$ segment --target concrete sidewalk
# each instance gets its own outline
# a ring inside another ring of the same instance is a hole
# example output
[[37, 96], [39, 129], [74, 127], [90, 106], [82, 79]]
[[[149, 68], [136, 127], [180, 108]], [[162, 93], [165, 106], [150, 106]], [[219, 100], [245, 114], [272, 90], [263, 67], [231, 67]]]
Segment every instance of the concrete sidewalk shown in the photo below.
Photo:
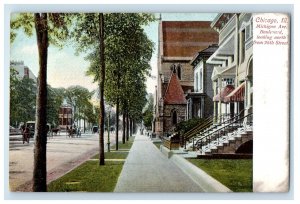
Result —
[[116, 186], [114, 192], [203, 192], [203, 189], [188, 176], [178, 167], [170, 160], [159, 151], [148, 137], [141, 135], [136, 135], [133, 145], [126, 160]]

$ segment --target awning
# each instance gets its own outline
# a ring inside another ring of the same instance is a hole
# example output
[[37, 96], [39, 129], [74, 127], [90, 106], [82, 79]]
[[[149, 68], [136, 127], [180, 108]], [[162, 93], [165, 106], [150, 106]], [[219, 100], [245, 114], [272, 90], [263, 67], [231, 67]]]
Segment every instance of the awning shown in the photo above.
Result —
[[227, 85], [221, 90], [222, 91], [213, 97], [213, 101], [220, 101], [225, 102], [224, 100], [226, 96], [230, 94], [234, 89], [234, 86], [232, 85]]
[[227, 102], [239, 102], [244, 101], [245, 89], [245, 82], [244, 82], [241, 84], [233, 91], [228, 95], [225, 97], [224, 101]]

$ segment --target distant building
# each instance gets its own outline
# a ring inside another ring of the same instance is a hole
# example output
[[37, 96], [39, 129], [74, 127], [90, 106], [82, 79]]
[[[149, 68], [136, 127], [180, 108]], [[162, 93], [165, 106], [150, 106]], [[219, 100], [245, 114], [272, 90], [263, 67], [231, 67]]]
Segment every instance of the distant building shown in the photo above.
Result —
[[[190, 63], [195, 53], [206, 48], [210, 45], [218, 42], [218, 33], [210, 27], [211, 22], [205, 21], [163, 21], [159, 23], [159, 34], [158, 57], [158, 79], [154, 104], [155, 112], [153, 124], [153, 129], [156, 134], [160, 136], [169, 131], [175, 126], [175, 122], [178, 122], [186, 118], [186, 105], [185, 94], [193, 91], [194, 79], [193, 67]], [[175, 95], [182, 90], [183, 96], [181, 93], [179, 98], [183, 97], [184, 101], [179, 100], [184, 109], [175, 111], [174, 109], [171, 117], [164, 109], [167, 95]], [[178, 81], [178, 89], [168, 89], [169, 85], [174, 83], [174, 81]], [[170, 123], [169, 118], [172, 118], [173, 124], [171, 128], [169, 126]]]
[[193, 65], [194, 77], [194, 91], [187, 94], [186, 98], [187, 100], [187, 119], [190, 119], [196, 117], [202, 118], [206, 118], [213, 115], [213, 98], [214, 94], [212, 86], [211, 76], [215, 65], [209, 64], [205, 61], [219, 48], [216, 44], [214, 44], [197, 53], [191, 62], [192, 67]]
[[73, 124], [73, 113], [72, 106], [67, 104], [65, 104], [61, 106], [59, 110], [59, 127], [62, 129], [66, 129], [68, 127], [70, 128]]
[[16, 70], [18, 75], [17, 75], [19, 79], [23, 79], [25, 77], [32, 79], [36, 82], [37, 82], [37, 78], [36, 77], [29, 68], [28, 66], [24, 65], [24, 61], [10, 61], [10, 67], [11, 67]]

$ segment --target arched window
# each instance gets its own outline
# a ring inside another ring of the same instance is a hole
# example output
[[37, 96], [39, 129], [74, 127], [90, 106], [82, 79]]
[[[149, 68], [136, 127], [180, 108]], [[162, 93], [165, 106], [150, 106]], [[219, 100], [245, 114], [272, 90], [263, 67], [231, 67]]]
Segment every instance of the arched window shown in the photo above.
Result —
[[175, 125], [177, 124], [177, 112], [174, 110], [172, 114], [172, 124]]
[[177, 74], [180, 81], [181, 79], [181, 67], [180, 63], [177, 67]]

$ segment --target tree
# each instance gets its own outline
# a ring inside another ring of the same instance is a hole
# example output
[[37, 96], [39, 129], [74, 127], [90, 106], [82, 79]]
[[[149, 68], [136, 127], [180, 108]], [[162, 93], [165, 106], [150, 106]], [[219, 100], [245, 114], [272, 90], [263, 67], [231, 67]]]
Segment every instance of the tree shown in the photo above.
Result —
[[[106, 101], [116, 106], [116, 150], [118, 150], [119, 115], [120, 109], [123, 114], [123, 136], [122, 138], [124, 144], [125, 140], [125, 130], [128, 129], [125, 125], [125, 121], [129, 116], [129, 95], [133, 92], [141, 92], [137, 89], [142, 89], [146, 87], [142, 85], [145, 81], [145, 77], [141, 80], [135, 81], [140, 83], [131, 83], [130, 81], [134, 82], [133, 78], [146, 75], [150, 69], [149, 62], [151, 58], [153, 50], [153, 43], [148, 39], [146, 34], [143, 31], [142, 26], [145, 25], [154, 19], [152, 15], [148, 14], [130, 13], [114, 13], [110, 14], [105, 14], [106, 18], [105, 31], [105, 43], [106, 47], [105, 51], [106, 73], [107, 77], [105, 83], [105, 91], [104, 93]], [[87, 74], [94, 76], [95, 81], [99, 80], [99, 67], [96, 56], [98, 56], [99, 50], [95, 50], [86, 57], [91, 63]], [[131, 103], [138, 103], [144, 99], [142, 98], [132, 98]]]
[[[96, 68], [94, 73], [94, 80], [96, 82], [98, 82], [99, 88], [100, 103], [99, 124], [100, 131], [99, 132], [99, 165], [105, 165], [104, 158], [104, 94], [105, 72], [105, 62], [104, 55], [105, 57], [104, 42], [104, 17], [103, 13], [82, 13], [80, 14], [74, 14], [75, 22], [76, 22], [74, 28], [72, 32], [72, 37], [77, 46], [76, 45], [77, 52], [84, 52], [97, 53], [97, 55], [94, 55], [93, 61], [91, 61], [90, 67]], [[94, 51], [97, 50], [97, 52]]]
[[104, 17], [103, 13], [100, 13], [99, 16], [99, 42], [100, 60], [99, 58], [100, 64], [100, 79], [99, 83], [100, 97], [100, 118], [99, 123], [100, 132], [99, 130], [100, 137], [100, 141], [99, 143], [100, 147], [99, 156], [100, 154], [99, 163], [100, 165], [104, 165], [105, 164], [104, 157], [104, 113], [105, 109], [104, 104], [104, 93], [105, 73], [105, 60], [104, 55], [105, 57], [104, 34]]
[[36, 116], [35, 145], [34, 158], [33, 181], [33, 192], [43, 192], [47, 191], [46, 178], [47, 178], [46, 165], [46, 151], [47, 129], [46, 121], [47, 115], [46, 109], [47, 107], [47, 70], [48, 48], [49, 44], [60, 46], [62, 46], [61, 42], [67, 38], [68, 34], [68, 26], [70, 26], [70, 20], [67, 14], [55, 13], [22, 13], [13, 18], [11, 22], [11, 41], [12, 43], [16, 35], [15, 30], [22, 28], [27, 35], [31, 36], [35, 30], [37, 41], [39, 61], [39, 69], [36, 102]]
[[13, 125], [17, 125], [21, 122], [25, 123], [26, 122], [30, 120], [34, 120], [35, 116], [36, 96], [36, 84], [34, 80], [27, 77], [19, 78], [18, 78], [16, 70], [14, 68], [10, 68], [10, 124]]
[[91, 92], [89, 92], [89, 90], [81, 86], [77, 85], [76, 86], [72, 86], [67, 88], [64, 93], [65, 99], [66, 97], [66, 102], [70, 105], [71, 105], [74, 111], [74, 121], [77, 121], [77, 125], [78, 127], [78, 123], [81, 119], [85, 119], [86, 117], [85, 113], [88, 113], [90, 111], [87, 109], [91, 109], [92, 112], [92, 106], [90, 102], [91, 98], [94, 93], [93, 91]]
[[59, 109], [62, 103], [63, 103], [64, 95], [64, 89], [58, 88], [52, 88], [49, 84], [47, 87], [47, 122], [50, 123], [51, 123], [51, 125], [56, 127], [59, 123]]
[[148, 100], [147, 104], [143, 113], [143, 117], [144, 125], [147, 129], [151, 129], [152, 125], [153, 115], [153, 107], [154, 99], [152, 94], [148, 94]]

